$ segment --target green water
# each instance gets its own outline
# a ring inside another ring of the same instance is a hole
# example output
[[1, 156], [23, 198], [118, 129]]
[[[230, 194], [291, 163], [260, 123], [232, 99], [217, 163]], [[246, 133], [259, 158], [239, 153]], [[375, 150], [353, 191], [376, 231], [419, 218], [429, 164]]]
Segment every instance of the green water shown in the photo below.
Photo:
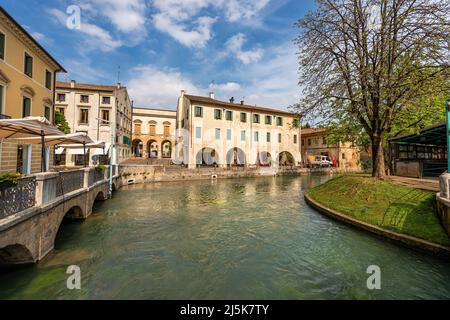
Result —
[[[389, 243], [326, 218], [307, 206], [302, 197], [303, 190], [325, 181], [329, 177], [305, 177], [261, 178], [245, 180], [229, 180], [155, 184], [126, 187], [117, 192], [112, 200], [96, 205], [92, 216], [83, 223], [72, 223], [63, 225], [57, 238], [55, 250], [37, 265], [0, 274], [0, 298], [17, 299], [120, 299], [395, 299], [446, 299], [450, 298], [450, 263]], [[66, 289], [66, 270], [69, 265], [78, 265], [81, 269], [81, 291]], [[381, 269], [381, 290], [368, 290], [366, 269], [370, 265], [378, 265]]]

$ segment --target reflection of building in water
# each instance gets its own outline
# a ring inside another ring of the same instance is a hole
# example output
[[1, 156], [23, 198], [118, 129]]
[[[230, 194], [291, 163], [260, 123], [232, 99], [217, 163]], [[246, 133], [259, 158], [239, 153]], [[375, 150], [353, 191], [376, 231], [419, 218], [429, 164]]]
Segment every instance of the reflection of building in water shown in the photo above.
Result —
[[152, 109], [146, 108], [133, 108], [133, 141], [132, 148], [134, 157], [157, 159], [171, 159], [174, 143], [176, 116], [176, 112], [169, 110]]
[[300, 129], [297, 115], [286, 111], [247, 105], [243, 101], [235, 104], [233, 98], [228, 102], [216, 100], [212, 92], [209, 97], [186, 95], [183, 90], [177, 106], [177, 129], [175, 152], [174, 160], [178, 163], [188, 165], [191, 169], [200, 166], [217, 166], [221, 167], [254, 165], [261, 166], [293, 166], [301, 163], [300, 144]]
[[328, 138], [328, 134], [325, 129], [319, 128], [308, 128], [306, 129], [302, 129], [302, 155], [306, 165], [317, 156], [326, 156], [333, 162], [333, 166], [343, 169], [355, 169], [360, 167], [360, 150], [353, 142], [341, 142], [329, 143]]

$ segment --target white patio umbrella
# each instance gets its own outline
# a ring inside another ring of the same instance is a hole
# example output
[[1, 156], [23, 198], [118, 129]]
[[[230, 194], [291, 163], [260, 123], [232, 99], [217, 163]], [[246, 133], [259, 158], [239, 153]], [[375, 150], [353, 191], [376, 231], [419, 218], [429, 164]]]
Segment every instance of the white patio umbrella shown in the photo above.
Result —
[[[86, 149], [89, 149], [104, 148], [104, 142], [95, 142], [87, 136], [90, 140], [84, 139], [80, 146], [80, 143], [59, 144], [58, 144], [57, 148], [62, 148], [70, 150], [77, 150], [82, 148], [83, 150], [84, 160], [84, 165], [86, 168]], [[66, 141], [69, 142], [71, 141]], [[78, 153], [73, 153], [76, 154]]]
[[41, 158], [41, 171], [44, 172], [46, 167], [45, 160], [45, 136], [54, 135], [61, 135], [63, 134], [57, 127], [53, 125], [44, 117], [24, 117], [26, 118], [10, 119], [0, 119], [0, 138], [8, 139], [27, 138], [34, 138], [39, 137], [42, 145]]

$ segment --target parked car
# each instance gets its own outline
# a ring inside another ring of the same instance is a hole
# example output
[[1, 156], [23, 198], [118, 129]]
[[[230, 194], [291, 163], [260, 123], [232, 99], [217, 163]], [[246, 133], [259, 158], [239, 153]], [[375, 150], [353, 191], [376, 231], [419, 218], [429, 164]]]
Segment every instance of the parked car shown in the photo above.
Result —
[[329, 156], [325, 156], [321, 155], [323, 156], [314, 156], [316, 157], [312, 160], [310, 160], [310, 164], [309, 162], [310, 167], [314, 168], [321, 167], [331, 167], [333, 164], [328, 157]]

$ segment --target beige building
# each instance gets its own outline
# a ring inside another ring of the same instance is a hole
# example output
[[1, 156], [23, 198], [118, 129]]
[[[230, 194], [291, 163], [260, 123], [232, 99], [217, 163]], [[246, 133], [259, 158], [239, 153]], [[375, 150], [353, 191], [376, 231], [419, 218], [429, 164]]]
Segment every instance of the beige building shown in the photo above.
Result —
[[[21, 26], [0, 6], [0, 118], [20, 118], [28, 116], [45, 116], [49, 121], [54, 122], [54, 109], [55, 83], [56, 73], [65, 71], [63, 67]], [[20, 172], [24, 174], [39, 172], [41, 168], [41, 146], [37, 144], [26, 144], [11, 140], [0, 141], [0, 172]], [[53, 165], [52, 151], [48, 146], [45, 151], [49, 167]]]
[[263, 166], [296, 165], [301, 163], [300, 129], [298, 125], [298, 117], [294, 114], [285, 111], [245, 104], [244, 102], [234, 103], [234, 98], [227, 102], [216, 100], [213, 92], [209, 97], [204, 97], [188, 95], [182, 90], [177, 109], [177, 129], [174, 162], [186, 165], [190, 168], [201, 166], [217, 166], [221, 167], [234, 166]]
[[360, 167], [360, 149], [351, 142], [338, 142], [330, 144], [328, 140], [328, 134], [325, 129], [319, 128], [308, 128], [306, 129], [302, 129], [302, 154], [304, 161], [304, 165], [308, 165], [308, 161], [319, 155], [328, 156], [333, 163], [334, 166], [343, 169], [356, 169]]
[[176, 122], [176, 111], [144, 108], [133, 108], [133, 156], [141, 158], [162, 159], [171, 159], [174, 141]]
[[[69, 82], [56, 82], [56, 109], [64, 115], [71, 129], [71, 133], [82, 132], [87, 133], [93, 140], [106, 143], [106, 153], [112, 141], [113, 130], [114, 132], [115, 146], [115, 154], [113, 157], [113, 163], [119, 163], [131, 157], [132, 115], [132, 102], [127, 92], [127, 88], [120, 85], [115, 86], [90, 84], [84, 84], [73, 81]], [[81, 165], [83, 161], [83, 155], [75, 150], [65, 150], [65, 161], [67, 165]], [[101, 151], [90, 151], [89, 158], [89, 163], [94, 163], [107, 161]]]

